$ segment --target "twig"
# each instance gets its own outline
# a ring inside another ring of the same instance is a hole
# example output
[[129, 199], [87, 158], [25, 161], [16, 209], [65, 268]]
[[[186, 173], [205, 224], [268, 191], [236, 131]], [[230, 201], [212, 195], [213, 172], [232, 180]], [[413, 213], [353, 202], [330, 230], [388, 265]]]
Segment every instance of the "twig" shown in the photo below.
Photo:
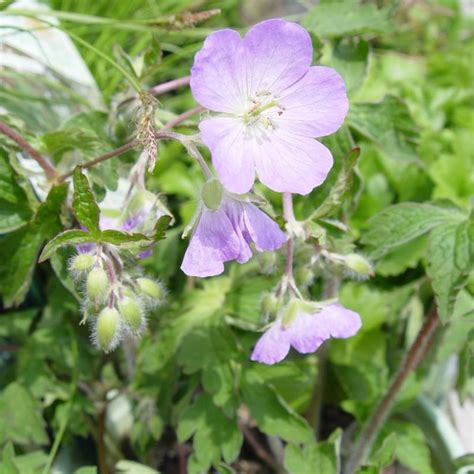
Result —
[[[89, 168], [109, 159], [120, 155], [134, 148], [140, 144], [139, 140], [135, 139], [118, 148], [110, 151], [80, 165], [83, 168]], [[162, 138], [171, 138], [164, 135], [160, 132], [168, 130], [177, 125], [191, 116], [203, 110], [203, 107], [198, 106], [175, 117], [164, 125], [160, 131], [157, 134], [155, 138], [159, 139]], [[58, 177], [58, 182], [63, 182], [73, 174], [74, 170], [72, 170]]]
[[279, 469], [278, 465], [275, 461], [261, 445], [256, 437], [248, 427], [241, 423], [240, 428], [245, 439], [249, 445], [250, 445], [257, 456], [259, 458], [275, 471]]
[[0, 132], [7, 136], [16, 143], [38, 163], [44, 171], [47, 177], [50, 181], [54, 180], [56, 176], [56, 171], [55, 167], [23, 138], [19, 134], [2, 122], [0, 122]]
[[190, 76], [186, 76], [181, 78], [175, 79], [155, 86], [147, 90], [149, 93], [156, 96], [157, 95], [163, 94], [170, 91], [189, 84], [190, 80]]
[[408, 376], [417, 366], [425, 355], [434, 337], [439, 321], [437, 311], [434, 305], [426, 317], [426, 318], [416, 338], [397, 371], [384, 397], [379, 403], [377, 407], [368, 420], [362, 431], [356, 444], [344, 467], [343, 474], [353, 474], [359, 466], [364, 460], [377, 436], [382, 425], [389, 415], [397, 396], [405, 380]]

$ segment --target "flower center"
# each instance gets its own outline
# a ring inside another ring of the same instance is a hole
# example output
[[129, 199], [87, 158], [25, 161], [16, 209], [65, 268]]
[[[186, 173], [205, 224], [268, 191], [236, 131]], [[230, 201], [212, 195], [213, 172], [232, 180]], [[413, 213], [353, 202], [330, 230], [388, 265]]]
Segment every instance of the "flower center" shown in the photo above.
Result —
[[273, 119], [275, 114], [280, 115], [283, 113], [284, 108], [280, 106], [277, 98], [269, 92], [258, 92], [254, 98], [250, 99], [250, 105], [243, 117], [245, 125], [261, 124], [268, 129], [272, 129], [276, 128], [275, 123]]

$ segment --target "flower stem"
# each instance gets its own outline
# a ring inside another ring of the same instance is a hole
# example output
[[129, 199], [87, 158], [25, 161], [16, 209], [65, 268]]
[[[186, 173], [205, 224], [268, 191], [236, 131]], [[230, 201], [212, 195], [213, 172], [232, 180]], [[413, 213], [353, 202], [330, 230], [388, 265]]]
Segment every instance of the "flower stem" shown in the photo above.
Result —
[[[289, 281], [293, 281], [293, 269], [294, 247], [294, 238], [290, 233], [288, 238], [287, 245], [287, 258], [285, 266], [285, 270], [284, 274]], [[295, 219], [293, 208], [292, 195], [291, 193], [283, 193], [283, 212], [285, 220], [288, 224], [294, 223]]]
[[41, 167], [44, 171], [47, 177], [50, 181], [54, 180], [56, 176], [56, 170], [54, 166], [34, 148], [22, 137], [16, 132], [4, 123], [0, 121], [0, 132], [8, 137], [18, 145], [35, 160], [36, 160]]
[[190, 76], [186, 76], [181, 78], [175, 79], [152, 87], [148, 89], [148, 92], [153, 95], [160, 95], [178, 88], [184, 86], [188, 85], [190, 81]]
[[437, 311], [434, 305], [425, 319], [424, 323], [411, 347], [405, 356], [392, 381], [392, 382], [385, 395], [371, 415], [363, 429], [356, 444], [343, 469], [343, 474], [353, 474], [365, 459], [369, 452], [383, 424], [388, 417], [398, 394], [408, 376], [417, 366], [426, 354], [430, 347], [434, 337], [439, 321]]

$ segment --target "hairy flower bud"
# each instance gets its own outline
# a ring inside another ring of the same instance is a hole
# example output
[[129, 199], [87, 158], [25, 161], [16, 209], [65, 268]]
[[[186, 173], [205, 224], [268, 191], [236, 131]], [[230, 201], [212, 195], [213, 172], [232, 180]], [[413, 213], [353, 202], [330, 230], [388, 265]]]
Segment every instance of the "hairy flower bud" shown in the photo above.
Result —
[[138, 332], [142, 324], [142, 310], [140, 305], [136, 298], [126, 296], [120, 300], [119, 305], [119, 309], [122, 316], [126, 322], [133, 332]]
[[79, 254], [74, 257], [71, 262], [70, 268], [74, 271], [82, 271], [87, 270], [93, 266], [95, 262], [95, 256], [89, 253], [82, 253], [84, 254]]
[[222, 201], [223, 193], [223, 187], [221, 183], [216, 179], [211, 179], [205, 183], [201, 191], [201, 196], [205, 206], [209, 209], [214, 211], [218, 209]]
[[148, 278], [141, 277], [143, 278], [138, 278], [136, 282], [141, 293], [155, 300], [159, 300], [162, 295], [162, 289], [160, 285], [156, 282]]
[[87, 277], [87, 293], [90, 299], [95, 302], [103, 301], [106, 297], [110, 286], [110, 283], [106, 271], [102, 267], [96, 266], [90, 272]]
[[360, 255], [356, 254], [349, 254], [344, 257], [345, 266], [362, 277], [366, 277], [373, 276], [374, 274], [373, 268], [369, 261]]
[[96, 334], [99, 347], [106, 352], [112, 350], [115, 346], [118, 339], [117, 337], [120, 324], [120, 313], [114, 308], [104, 308], [100, 313], [97, 320]]

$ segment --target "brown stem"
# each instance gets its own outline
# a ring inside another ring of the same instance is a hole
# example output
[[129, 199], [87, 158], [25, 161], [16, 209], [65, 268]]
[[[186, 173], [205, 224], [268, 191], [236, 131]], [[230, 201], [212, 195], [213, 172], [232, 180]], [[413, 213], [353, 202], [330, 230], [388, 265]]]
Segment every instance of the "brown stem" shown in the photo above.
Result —
[[417, 366], [425, 355], [433, 340], [439, 322], [438, 315], [435, 305], [425, 318], [424, 323], [411, 347], [405, 356], [393, 379], [391, 384], [384, 397], [379, 403], [375, 410], [371, 415], [363, 429], [355, 446], [348, 460], [344, 469], [344, 474], [353, 474], [359, 466], [364, 460], [377, 436], [382, 425], [389, 415], [398, 394], [405, 380], [408, 376]]
[[104, 407], [98, 412], [98, 429], [97, 450], [99, 470], [100, 474], [110, 474], [109, 468], [107, 464], [106, 455], [105, 437], [106, 425], [106, 406], [104, 403]]
[[190, 80], [190, 76], [186, 76], [181, 78], [175, 79], [155, 86], [147, 90], [149, 93], [156, 96], [157, 95], [163, 94], [170, 91], [189, 84]]
[[[109, 159], [122, 154], [136, 147], [140, 142], [137, 140], [133, 140], [128, 143], [116, 149], [110, 151], [94, 159], [80, 165], [83, 168], [89, 168]], [[161, 130], [156, 134], [156, 138], [168, 138], [165, 136], [160, 136], [160, 131], [165, 131], [168, 130], [182, 122], [191, 116], [204, 110], [200, 105], [175, 117], [164, 125]], [[75, 170], [72, 170], [59, 177], [58, 181], [63, 182], [73, 174]]]
[[257, 456], [259, 458], [275, 471], [278, 471], [278, 465], [275, 461], [259, 442], [257, 438], [253, 433], [248, 427], [241, 423], [240, 428], [245, 439], [248, 444], [250, 445]]
[[2, 122], [0, 122], [0, 133], [2, 133], [8, 137], [16, 143], [38, 163], [44, 171], [47, 177], [50, 181], [54, 180], [56, 176], [56, 171], [55, 167], [23, 138], [19, 134]]

